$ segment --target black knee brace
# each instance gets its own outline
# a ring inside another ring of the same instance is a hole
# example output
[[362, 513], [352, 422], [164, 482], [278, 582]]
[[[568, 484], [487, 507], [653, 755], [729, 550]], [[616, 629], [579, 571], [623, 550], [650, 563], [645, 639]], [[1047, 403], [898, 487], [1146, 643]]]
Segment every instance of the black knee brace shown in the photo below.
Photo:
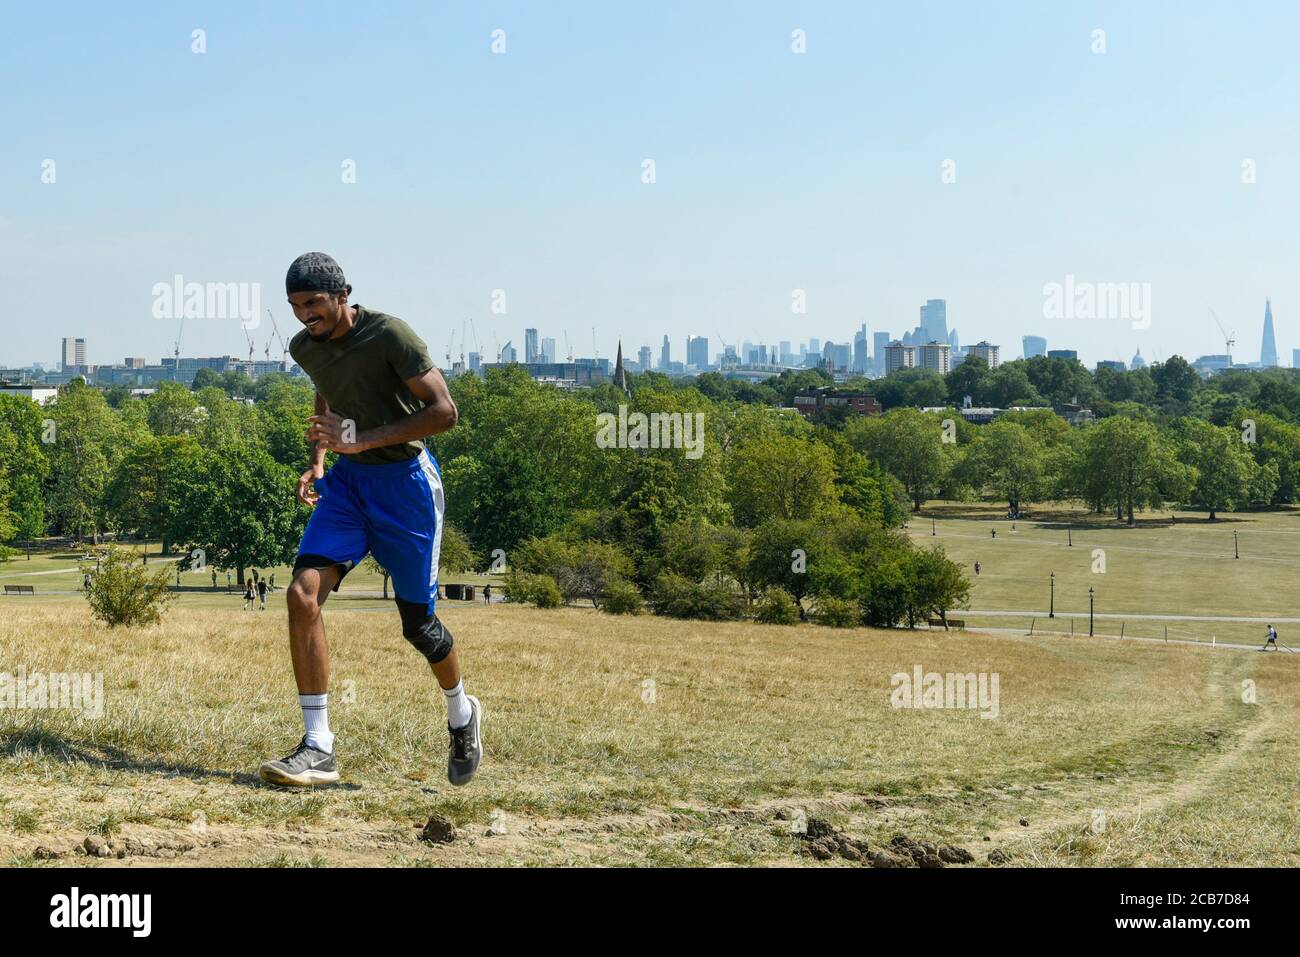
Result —
[[397, 602], [403, 625], [403, 635], [430, 663], [435, 664], [445, 659], [451, 651], [453, 646], [452, 636], [435, 614], [430, 616], [428, 604], [406, 602], [398, 597]]

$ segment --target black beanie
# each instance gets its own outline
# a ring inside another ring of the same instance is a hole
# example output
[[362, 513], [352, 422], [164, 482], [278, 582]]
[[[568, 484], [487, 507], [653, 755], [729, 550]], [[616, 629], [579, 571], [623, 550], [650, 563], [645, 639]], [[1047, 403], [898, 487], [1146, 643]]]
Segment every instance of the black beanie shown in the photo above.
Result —
[[308, 291], [332, 293], [341, 292], [349, 288], [341, 268], [335, 260], [327, 254], [319, 252], [310, 252], [297, 257], [290, 266], [286, 276], [286, 294]]

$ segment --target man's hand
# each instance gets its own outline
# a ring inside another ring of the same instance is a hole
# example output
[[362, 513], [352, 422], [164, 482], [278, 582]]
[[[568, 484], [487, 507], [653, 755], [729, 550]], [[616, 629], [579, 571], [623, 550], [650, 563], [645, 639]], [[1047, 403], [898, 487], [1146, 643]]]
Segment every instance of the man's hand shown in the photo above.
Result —
[[301, 476], [298, 482], [297, 493], [299, 500], [313, 508], [319, 499], [319, 495], [314, 488], [314, 483], [324, 475], [323, 465], [313, 464]]
[[305, 437], [316, 444], [317, 448], [342, 453], [355, 454], [366, 450], [369, 446], [360, 440], [355, 421], [346, 418], [331, 410], [309, 417], [309, 425]]

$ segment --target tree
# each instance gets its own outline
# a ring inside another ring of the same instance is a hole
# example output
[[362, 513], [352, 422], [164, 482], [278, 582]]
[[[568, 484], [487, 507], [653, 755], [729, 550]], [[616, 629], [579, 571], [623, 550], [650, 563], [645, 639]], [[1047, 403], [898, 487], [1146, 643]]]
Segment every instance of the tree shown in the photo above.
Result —
[[919, 511], [925, 500], [942, 485], [951, 465], [943, 450], [943, 429], [940, 419], [913, 409], [898, 409], [879, 417], [857, 419], [846, 431], [846, 437], [857, 450], [863, 452], [903, 483], [913, 504], [913, 511]]
[[1178, 356], [1173, 356], [1163, 363], [1155, 363], [1151, 368], [1151, 377], [1156, 389], [1155, 401], [1166, 414], [1180, 415], [1185, 413], [1201, 385], [1201, 378], [1185, 359]]
[[839, 501], [833, 455], [827, 447], [814, 439], [770, 433], [744, 443], [733, 452], [728, 469], [729, 500], [737, 522], [744, 527], [753, 527], [770, 518], [798, 519], [811, 517], [831, 503]]
[[115, 467], [105, 489], [104, 497], [106, 517], [119, 532], [135, 531], [145, 536], [161, 538], [163, 553], [170, 551], [170, 532], [177, 519], [176, 510], [178, 502], [172, 486], [175, 477], [185, 471], [197, 468], [202, 454], [198, 443], [189, 435], [167, 434], [160, 438], [147, 434], [132, 445]]
[[63, 388], [56, 400], [45, 407], [45, 412], [53, 421], [52, 442], [48, 444], [52, 485], [48, 502], [50, 515], [65, 533], [77, 538], [93, 537], [97, 540], [104, 523], [103, 494], [119, 448], [119, 422], [101, 393], [87, 386], [79, 377]]
[[239, 584], [243, 585], [246, 566], [274, 566], [292, 562], [309, 512], [296, 498], [297, 473], [275, 462], [266, 451], [255, 449], [234, 450], [205, 450], [194, 465], [170, 479], [177, 500], [171, 532], [172, 541], [182, 544], [187, 554], [201, 548], [207, 564], [237, 570]]
[[46, 522], [46, 506], [43, 486], [49, 474], [47, 446], [40, 441], [45, 431], [40, 405], [22, 396], [0, 395], [0, 516], [0, 523], [8, 528], [0, 533], [0, 542], [16, 539], [31, 539], [44, 534]]
[[1116, 416], [1105, 419], [1083, 431], [1071, 467], [1071, 487], [1097, 507], [1108, 505], [1114, 508], [1117, 519], [1134, 525], [1134, 509], [1161, 505], [1166, 499], [1184, 499], [1194, 476], [1191, 470], [1177, 460], [1173, 446], [1151, 423]]
[[801, 618], [807, 617], [803, 601], [812, 591], [810, 568], [817, 568], [825, 561], [830, 561], [835, 547], [823, 527], [812, 521], [771, 518], [755, 529], [749, 559], [749, 568], [752, 579], [761, 589], [779, 588], [793, 598]]
[[949, 404], [960, 407], [968, 395], [974, 404], [982, 406], [988, 402], [992, 391], [992, 377], [987, 362], [983, 357], [971, 355], [950, 371], [945, 378], [947, 389], [947, 400]]
[[998, 419], [978, 431], [967, 449], [960, 469], [964, 478], [977, 488], [990, 491], [1007, 501], [1013, 513], [1018, 513], [1022, 505], [1039, 499], [1045, 488], [1045, 451], [1042, 442], [1024, 426], [1014, 421]]
[[1200, 420], [1187, 418], [1177, 423], [1180, 440], [1180, 459], [1195, 470], [1191, 491], [1190, 503], [1196, 507], [1208, 511], [1210, 521], [1215, 521], [1219, 510], [1232, 510], [1249, 502], [1258, 468], [1236, 429], [1221, 428]]

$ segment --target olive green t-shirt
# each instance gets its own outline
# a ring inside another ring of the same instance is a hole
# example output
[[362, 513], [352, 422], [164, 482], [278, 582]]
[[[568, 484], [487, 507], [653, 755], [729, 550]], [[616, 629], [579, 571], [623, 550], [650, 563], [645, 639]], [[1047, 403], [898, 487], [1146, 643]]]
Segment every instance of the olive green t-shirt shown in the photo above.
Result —
[[[404, 382], [435, 367], [425, 344], [407, 323], [397, 318], [354, 304], [357, 313], [354, 327], [341, 339], [317, 342], [303, 329], [292, 338], [289, 348], [291, 356], [311, 379], [317, 393], [326, 400], [332, 411], [355, 422], [358, 433], [378, 426], [392, 424], [423, 408], [425, 403], [413, 396]], [[349, 460], [370, 465], [403, 461], [418, 455], [425, 448], [419, 440], [346, 455]]]

